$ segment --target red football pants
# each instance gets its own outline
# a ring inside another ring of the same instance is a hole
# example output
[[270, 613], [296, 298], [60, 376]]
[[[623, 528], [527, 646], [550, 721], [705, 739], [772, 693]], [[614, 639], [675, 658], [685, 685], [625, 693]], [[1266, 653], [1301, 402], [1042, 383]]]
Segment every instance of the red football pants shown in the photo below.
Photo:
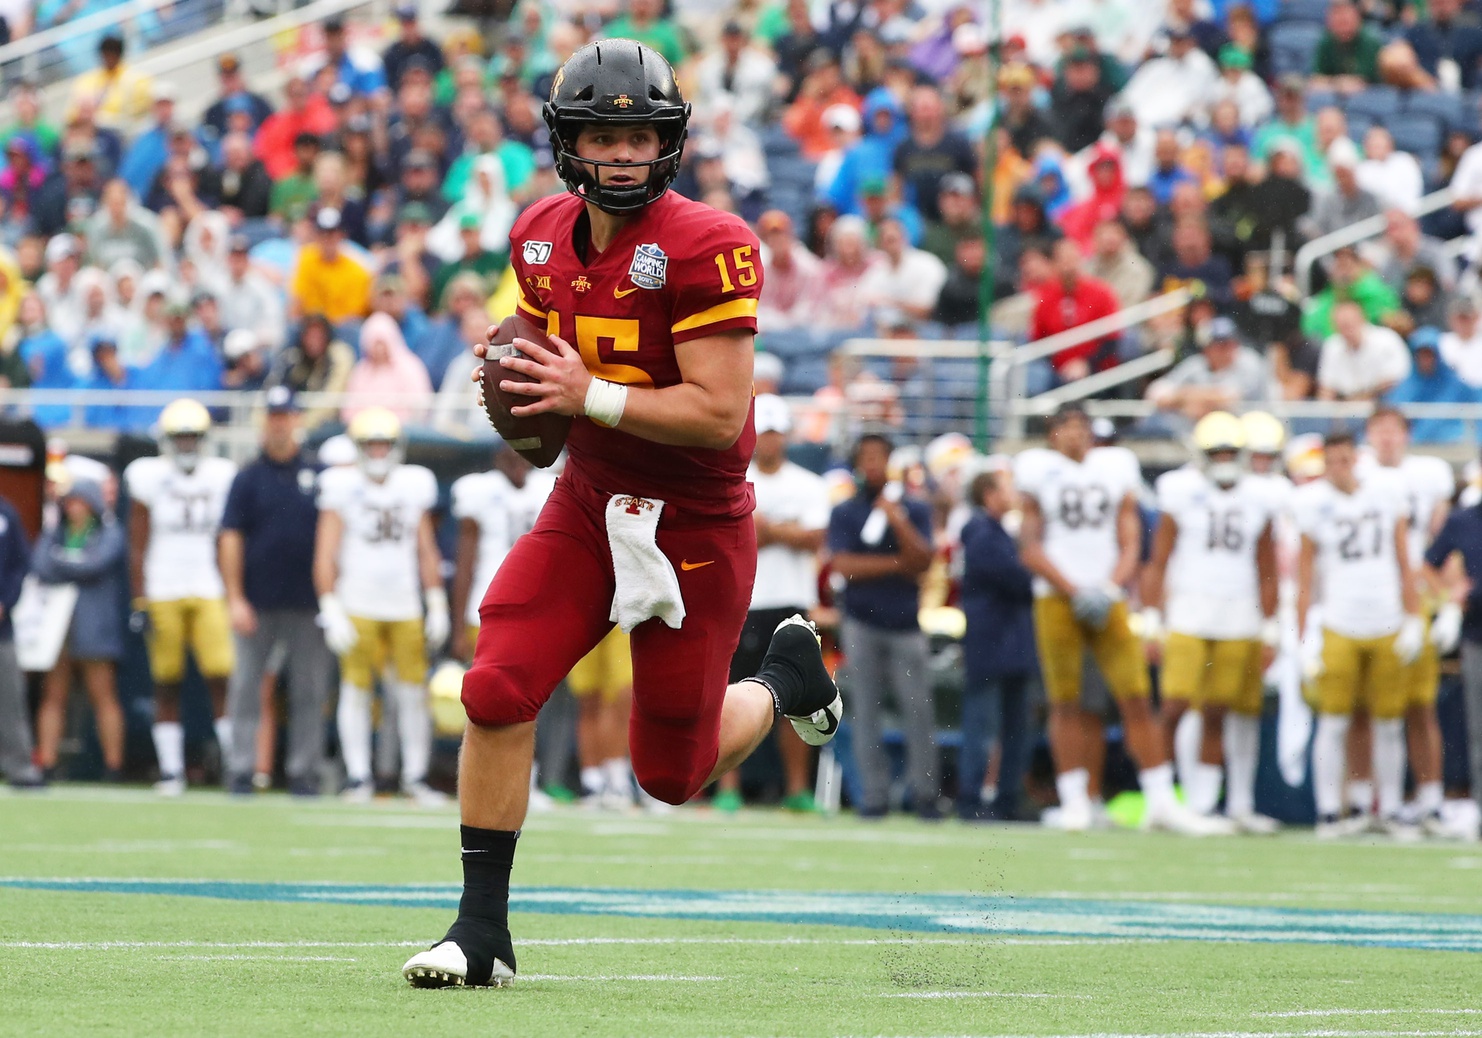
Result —
[[[676, 570], [687, 614], [679, 631], [654, 618], [639, 625], [631, 634], [634, 690], [629, 736], [633, 771], [642, 788], [658, 799], [675, 805], [685, 802], [702, 788], [718, 760], [720, 719], [730, 665], [748, 610], [756, 564], [755, 528], [751, 518], [725, 519], [679, 515], [666, 505], [655, 540]], [[558, 482], [532, 531], [519, 539], [499, 569], [480, 606], [481, 623], [473, 663], [463, 680], [462, 701], [472, 724], [501, 726], [533, 721], [559, 682], [614, 626], [608, 617], [614, 592], [613, 566], [605, 528], [605, 511], [610, 495], [564, 474]]]

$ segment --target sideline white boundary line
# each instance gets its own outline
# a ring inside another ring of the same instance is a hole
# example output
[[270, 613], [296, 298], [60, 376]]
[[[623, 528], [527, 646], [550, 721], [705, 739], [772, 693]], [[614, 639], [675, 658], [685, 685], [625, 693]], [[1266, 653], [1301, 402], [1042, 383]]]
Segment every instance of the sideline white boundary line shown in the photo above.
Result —
[[1456, 1008], [1452, 1009], [1424, 1008], [1405, 1009], [1395, 1008], [1343, 1009], [1318, 1009], [1274, 1012], [1253, 1012], [1251, 1016], [1261, 1018], [1296, 1018], [1338, 1016], [1423, 1015], [1482, 1015], [1482, 1008]]
[[[594, 937], [521, 939], [520, 946], [560, 947], [701, 945], [706, 946], [856, 946], [894, 949], [917, 946], [982, 946], [1019, 945], [1041, 947], [1073, 947], [1151, 943], [1140, 939], [1104, 938], [1046, 938], [1020, 937], [998, 938], [984, 934], [982, 939], [921, 936], [894, 938], [774, 938], [702, 937]], [[202, 942], [198, 941], [0, 941], [0, 950], [121, 951], [156, 949], [326, 949], [427, 947], [428, 940], [357, 942], [291, 941]]]
[[924, 992], [885, 993], [875, 996], [882, 998], [907, 999], [974, 999], [979, 998], [1092, 1000], [1093, 996], [1072, 994], [989, 992], [951, 991], [930, 991]]

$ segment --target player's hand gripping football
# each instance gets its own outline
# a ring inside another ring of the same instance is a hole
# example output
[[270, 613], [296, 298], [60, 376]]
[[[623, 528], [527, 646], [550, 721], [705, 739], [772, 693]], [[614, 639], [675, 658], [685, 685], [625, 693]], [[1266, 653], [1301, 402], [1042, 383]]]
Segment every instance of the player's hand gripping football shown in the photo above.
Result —
[[[592, 379], [579, 352], [558, 335], [548, 335], [549, 342], [557, 349], [551, 351], [525, 338], [515, 338], [514, 344], [524, 356], [501, 357], [500, 363], [503, 367], [523, 373], [538, 380], [534, 382], [501, 381], [500, 390], [532, 398], [531, 403], [510, 409], [514, 417], [525, 417], [548, 412], [577, 416], [584, 415], [587, 391]], [[489, 347], [486, 342], [474, 344], [474, 353], [480, 360], [487, 359]], [[475, 383], [482, 383], [482, 366], [476, 368], [471, 377]], [[485, 340], [494, 338], [498, 327], [490, 326]]]

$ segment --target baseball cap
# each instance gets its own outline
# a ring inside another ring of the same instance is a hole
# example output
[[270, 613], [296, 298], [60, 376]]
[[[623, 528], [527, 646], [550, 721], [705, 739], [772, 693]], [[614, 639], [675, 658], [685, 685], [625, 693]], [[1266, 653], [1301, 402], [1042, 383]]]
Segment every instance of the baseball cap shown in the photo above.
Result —
[[234, 73], [240, 70], [241, 66], [240, 60], [236, 54], [228, 53], [223, 55], [218, 59], [217, 65], [219, 72], [229, 74]]
[[279, 385], [268, 389], [265, 395], [265, 402], [266, 410], [271, 414], [296, 413], [300, 410], [296, 397], [292, 389], [285, 385]]
[[754, 418], [755, 430], [758, 435], [770, 432], [785, 434], [790, 433], [792, 426], [791, 410], [785, 400], [775, 394], [761, 394], [756, 397], [754, 403]]
[[174, 84], [166, 80], [156, 80], [153, 84], [151, 92], [151, 99], [156, 102], [163, 101], [177, 101], [178, 93]]
[[342, 221], [342, 215], [338, 208], [331, 206], [325, 206], [317, 209], [314, 215], [315, 226], [322, 231], [334, 231], [340, 229]]
[[231, 236], [228, 243], [229, 253], [246, 253], [250, 252], [251, 246], [251, 240], [245, 235], [237, 234]]
[[1418, 351], [1422, 349], [1439, 350], [1440, 330], [1432, 326], [1427, 325], [1417, 329], [1411, 334], [1410, 343], [1412, 351]]
[[769, 233], [785, 231], [791, 231], [793, 227], [792, 219], [783, 211], [774, 209], [764, 212], [757, 221], [757, 229], [759, 233]]
[[1352, 140], [1345, 137], [1339, 137], [1329, 146], [1326, 156], [1329, 165], [1334, 168], [1356, 169], [1362, 159], [1357, 147]]
[[64, 153], [64, 159], [71, 161], [93, 161], [96, 157], [96, 149], [92, 141], [72, 141], [65, 146]]
[[1072, 419], [1078, 419], [1089, 422], [1089, 416], [1083, 404], [1078, 401], [1069, 401], [1062, 403], [1048, 418], [1048, 428], [1053, 429]]
[[1020, 62], [1010, 62], [1002, 67], [999, 73], [998, 81], [1000, 88], [1017, 87], [1033, 87], [1035, 83], [1035, 77], [1033, 71], [1027, 64]]
[[1219, 50], [1219, 63], [1222, 68], [1229, 68], [1249, 70], [1253, 64], [1251, 55], [1241, 48], [1233, 44], [1227, 44]]
[[336, 106], [342, 106], [349, 103], [353, 95], [349, 86], [342, 82], [337, 82], [331, 86], [327, 92], [326, 97], [330, 104]]
[[47, 264], [57, 262], [69, 256], [78, 256], [81, 251], [78, 239], [69, 233], [63, 233], [55, 236], [48, 241], [45, 250], [44, 257]]
[[482, 220], [478, 213], [470, 211], [463, 214], [459, 217], [458, 224], [459, 230], [475, 230], [480, 228], [482, 224]]
[[763, 352], [757, 352], [754, 358], [754, 381], [770, 382], [774, 383], [780, 382], [784, 374], [784, 366], [782, 360], [774, 354]]
[[394, 12], [396, 18], [401, 21], [415, 21], [418, 17], [418, 8], [416, 3], [406, 2], [402, 2], [395, 5]]
[[884, 176], [874, 175], [865, 179], [859, 188], [861, 196], [884, 195], [888, 190], [888, 182]]
[[831, 105], [824, 110], [821, 117], [824, 126], [830, 129], [846, 130], [857, 133], [861, 128], [861, 119], [859, 113], [852, 105], [840, 103]]
[[1233, 320], [1226, 316], [1216, 316], [1210, 322], [1208, 330], [1209, 342], [1233, 340], [1238, 340], [1239, 336], [1238, 329]]
[[345, 21], [343, 15], [330, 15], [322, 24], [322, 30], [326, 33], [343, 33], [345, 29]]
[[959, 172], [952, 172], [942, 177], [938, 185], [938, 195], [954, 194], [972, 197], [976, 195], [976, 184], [970, 175]]
[[437, 164], [435, 157], [429, 152], [423, 149], [417, 148], [408, 152], [403, 162], [403, 169], [437, 169]]
[[235, 361], [250, 353], [259, 347], [259, 342], [255, 333], [248, 329], [238, 328], [228, 332], [223, 343], [223, 354], [227, 360]]
[[397, 215], [397, 222], [401, 224], [425, 224], [429, 225], [433, 223], [431, 210], [424, 202], [412, 201], [402, 206]]

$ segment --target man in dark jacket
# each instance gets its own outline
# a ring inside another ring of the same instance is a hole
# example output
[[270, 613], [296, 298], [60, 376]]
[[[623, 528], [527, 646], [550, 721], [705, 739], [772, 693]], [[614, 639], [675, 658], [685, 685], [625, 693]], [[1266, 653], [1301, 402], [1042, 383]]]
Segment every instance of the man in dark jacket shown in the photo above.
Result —
[[14, 788], [40, 788], [44, 782], [32, 759], [33, 750], [25, 686], [17, 658], [11, 613], [21, 594], [22, 582], [30, 568], [30, 549], [19, 513], [7, 498], [0, 497], [0, 770]]
[[[979, 510], [962, 530], [962, 605], [967, 625], [963, 643], [965, 676], [960, 732], [958, 814], [965, 820], [1010, 820], [1016, 817], [1028, 749], [1026, 724], [1030, 682], [1036, 670], [1031, 574], [1019, 559], [1016, 543], [1000, 522], [1012, 504], [1009, 488], [999, 473], [984, 472], [971, 481], [967, 498]], [[996, 798], [987, 805], [979, 800], [987, 765], [987, 748], [996, 738], [999, 744], [999, 772]]]

